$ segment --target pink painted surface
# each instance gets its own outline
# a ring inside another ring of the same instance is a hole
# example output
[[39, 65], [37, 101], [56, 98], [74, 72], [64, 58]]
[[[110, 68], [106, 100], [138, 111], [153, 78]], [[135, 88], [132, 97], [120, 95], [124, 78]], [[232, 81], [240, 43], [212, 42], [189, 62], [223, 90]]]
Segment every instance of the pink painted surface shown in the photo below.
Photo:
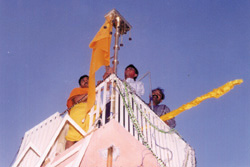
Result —
[[112, 145], [117, 148], [118, 148], [120, 153], [118, 158], [113, 162], [113, 167], [135, 167], [139, 166], [143, 164], [143, 167], [154, 167], [158, 166], [157, 161], [150, 151], [138, 141], [119, 124], [115, 120], [111, 120], [108, 124], [96, 131], [93, 135], [82, 162], [80, 167], [91, 167], [89, 166], [102, 167], [107, 166], [107, 162], [105, 158], [101, 156], [100, 151], [106, 149]]
[[[114, 120], [111, 120], [110, 122], [96, 131], [94, 133], [89, 144], [81, 162], [80, 167], [102, 167], [107, 166], [107, 158], [103, 156], [101, 153], [112, 145], [119, 150], [119, 156], [112, 163], [112, 167], [136, 167], [140, 166], [147, 167], [157, 167], [159, 166], [156, 159], [149, 150], [138, 141], [118, 123]], [[72, 150], [79, 145], [83, 144], [84, 140], [83, 139], [54, 159], [57, 160], [61, 158]], [[73, 161], [78, 153], [67, 159], [56, 167], [62, 167]]]
[[[80, 140], [80, 141], [73, 145], [73, 146], [66, 150], [62, 153], [60, 155], [56, 156], [53, 162], [57, 161], [58, 160], [59, 160], [64, 157], [77, 147], [78, 147], [83, 144], [84, 140]], [[68, 158], [66, 159], [61, 163], [56, 166], [57, 167], [65, 167], [65, 166], [73, 161], [75, 161], [73, 160], [77, 157], [78, 153], [78, 150], [77, 152]]]

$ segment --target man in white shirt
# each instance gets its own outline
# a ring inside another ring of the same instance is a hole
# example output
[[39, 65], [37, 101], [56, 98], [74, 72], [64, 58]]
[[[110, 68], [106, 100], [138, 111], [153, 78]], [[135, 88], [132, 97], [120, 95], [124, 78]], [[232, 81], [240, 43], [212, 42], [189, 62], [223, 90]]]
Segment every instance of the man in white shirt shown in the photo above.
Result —
[[137, 77], [138, 77], [139, 73], [135, 66], [132, 64], [128, 65], [125, 69], [124, 73], [125, 81], [127, 82], [134, 92], [135, 93], [140, 97], [143, 95], [144, 95], [145, 90], [144, 89], [144, 84], [140, 81], [136, 81]]
[[[142, 94], [143, 96], [145, 91], [144, 87], [144, 84], [140, 81], [136, 81], [137, 77], [138, 77], [139, 73], [136, 67], [132, 64], [129, 64], [125, 69], [124, 74], [125, 80], [128, 84], [132, 91], [140, 97], [142, 97]], [[106, 112], [106, 119], [107, 117], [108, 119], [110, 115], [110, 92], [108, 91], [107, 95], [108, 101], [107, 99]], [[113, 72], [113, 69], [109, 67], [106, 71], [106, 72], [103, 77], [104, 79]], [[109, 122], [108, 121], [107, 119], [106, 120], [105, 122]], [[109, 86], [108, 89], [109, 91]]]

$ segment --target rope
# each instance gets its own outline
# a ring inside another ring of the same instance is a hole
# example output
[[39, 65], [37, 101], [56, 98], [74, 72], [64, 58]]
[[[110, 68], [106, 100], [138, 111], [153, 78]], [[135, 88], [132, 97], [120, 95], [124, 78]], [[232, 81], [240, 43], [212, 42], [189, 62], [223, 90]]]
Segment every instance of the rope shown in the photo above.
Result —
[[[150, 71], [148, 72], [145, 74], [143, 74], [145, 75], [138, 80], [139, 81], [141, 81], [143, 79], [148, 75], [149, 75], [149, 91], [150, 89], [149, 97], [152, 97], [152, 88], [151, 75]], [[153, 102], [151, 99], [149, 103], [151, 103], [151, 108], [153, 111]]]
[[72, 106], [68, 108], [60, 114], [60, 116], [64, 115], [64, 114], [74, 107], [75, 105], [80, 103], [81, 101], [86, 99], [88, 97], [88, 93], [87, 95], [83, 96], [79, 101]]
[[169, 151], [171, 156], [169, 161], [173, 159], [173, 152], [167, 147], [163, 147], [158, 144], [156, 140], [154, 135], [153, 134], [151, 135], [154, 140], [156, 146], [157, 146], [162, 149]]
[[[88, 95], [87, 93], [86, 95], [82, 97], [79, 101], [69, 108], [68, 108], [59, 115], [62, 116], [63, 115], [71, 109], [77, 104], [78, 104], [83, 100], [87, 99]], [[103, 79], [101, 82], [96, 85], [97, 88], [103, 81], [104, 83], [104, 81]], [[111, 75], [106, 76], [108, 77]]]

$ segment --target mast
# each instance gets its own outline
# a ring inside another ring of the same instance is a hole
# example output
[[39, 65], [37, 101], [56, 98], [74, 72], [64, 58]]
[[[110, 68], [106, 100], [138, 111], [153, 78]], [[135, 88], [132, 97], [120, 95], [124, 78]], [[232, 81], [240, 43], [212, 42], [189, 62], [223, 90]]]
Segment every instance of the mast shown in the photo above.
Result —
[[109, 13], [105, 15], [105, 17], [108, 21], [112, 21], [113, 25], [113, 26], [116, 30], [115, 35], [114, 53], [114, 59], [112, 63], [114, 67], [114, 73], [117, 74], [117, 65], [119, 64], [118, 57], [118, 50], [120, 49], [119, 44], [119, 39], [120, 35], [123, 35], [127, 33], [132, 27], [124, 18], [116, 9], [112, 9]]
[[[114, 9], [109, 12], [109, 13], [105, 15], [106, 20], [111, 21], [113, 25], [113, 26], [116, 30], [115, 35], [114, 33], [115, 38], [114, 51], [114, 59], [112, 63], [114, 68], [114, 72], [117, 76], [117, 65], [119, 64], [118, 57], [118, 50], [120, 49], [119, 44], [119, 39], [120, 35], [123, 35], [127, 33], [132, 27], [124, 18], [116, 9]], [[111, 98], [110, 116], [110, 119], [112, 119], [115, 114], [115, 108], [116, 90], [116, 82], [113, 82], [113, 86]]]

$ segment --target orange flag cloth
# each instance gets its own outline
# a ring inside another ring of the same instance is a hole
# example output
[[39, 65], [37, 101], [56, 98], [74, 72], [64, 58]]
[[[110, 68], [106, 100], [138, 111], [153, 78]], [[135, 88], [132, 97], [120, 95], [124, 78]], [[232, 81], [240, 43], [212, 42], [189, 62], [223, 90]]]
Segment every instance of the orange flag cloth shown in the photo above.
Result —
[[89, 46], [89, 47], [93, 49], [92, 54], [89, 73], [89, 88], [87, 104], [87, 110], [89, 111], [91, 109], [95, 102], [95, 73], [102, 65], [109, 66], [110, 64], [110, 48], [112, 33], [112, 26], [111, 22], [107, 21], [104, 24], [100, 29], [94, 38], [91, 42]]
[[198, 105], [199, 104], [203, 101], [209, 98], [218, 98], [220, 97], [231, 90], [236, 85], [238, 85], [242, 83], [243, 81], [244, 80], [241, 79], [237, 80], [231, 81], [220, 87], [206, 94], [199, 97], [198, 97], [192, 101], [188, 103], [183, 105], [177, 109], [170, 112], [160, 117], [163, 121], [165, 121], [171, 119], [176, 116], [182, 112], [191, 108]]

